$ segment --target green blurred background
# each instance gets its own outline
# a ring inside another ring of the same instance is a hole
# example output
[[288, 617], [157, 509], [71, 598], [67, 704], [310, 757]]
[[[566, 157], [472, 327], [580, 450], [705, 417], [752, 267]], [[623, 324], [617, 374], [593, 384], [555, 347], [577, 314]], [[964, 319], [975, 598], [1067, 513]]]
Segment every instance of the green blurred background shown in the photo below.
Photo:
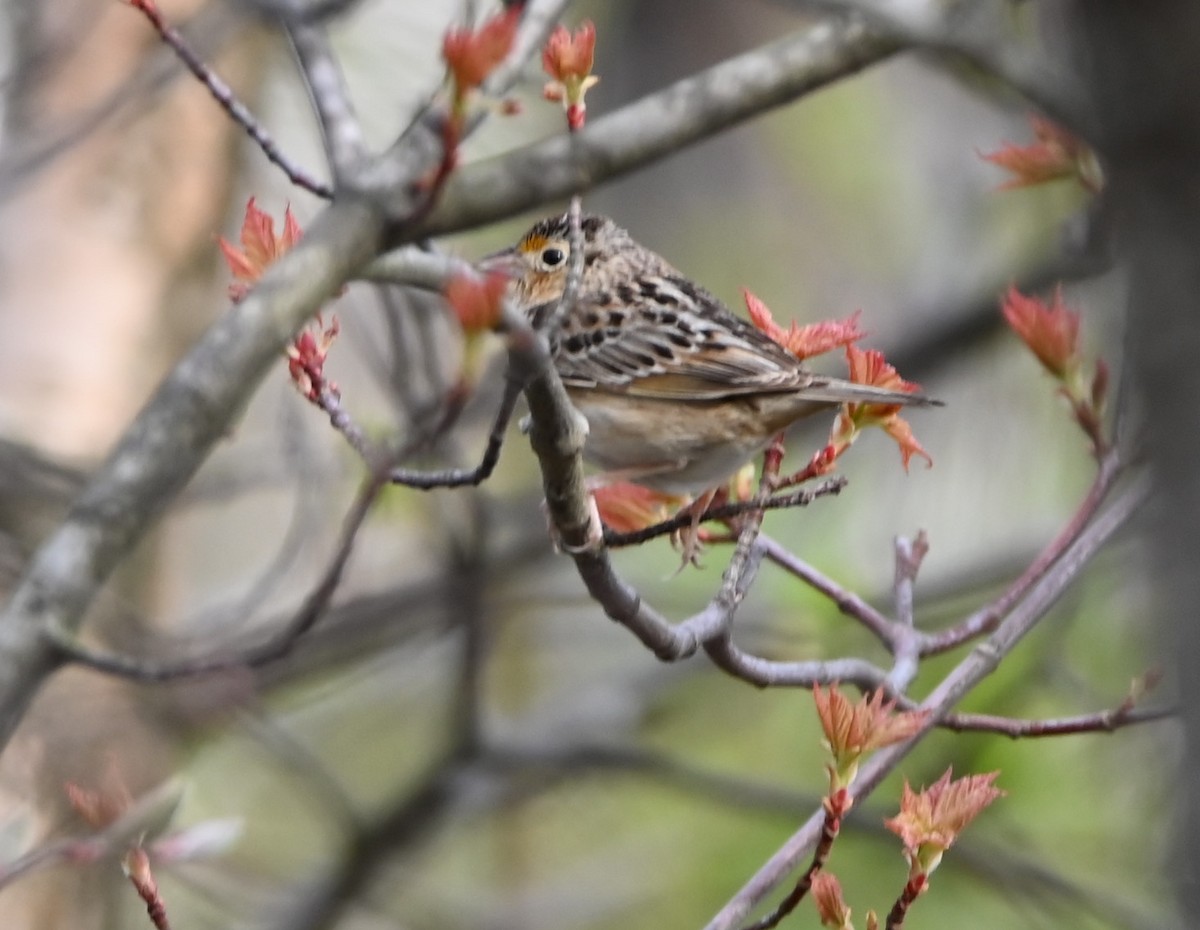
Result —
[[[162, 887], [175, 927], [699, 928], [814, 809], [824, 784], [818, 729], [807, 692], [756, 689], [717, 672], [702, 658], [664, 666], [588, 600], [568, 561], [550, 550], [533, 457], [514, 428], [495, 477], [478, 490], [424, 493], [392, 488], [364, 531], [331, 615], [286, 659], [263, 670], [159, 687], [129, 686], [70, 671], [47, 688], [3, 761], [4, 859], [73, 826], [60, 794], [64, 780], [99, 785], [111, 770], [135, 793], [175, 772], [188, 784], [177, 822], [244, 817], [244, 836], [225, 856], [163, 870]], [[911, 417], [935, 464], [906, 472], [884, 435], [866, 435], [844, 461], [850, 488], [807, 509], [768, 514], [765, 530], [850, 589], [889, 611], [893, 537], [927, 531], [932, 545], [917, 586], [918, 623], [928, 630], [954, 621], [997, 594], [1070, 517], [1093, 474], [1084, 441], [1033, 360], [1001, 325], [997, 299], [1007, 284], [1053, 273], [1085, 200], [1068, 184], [1000, 194], [1001, 174], [977, 154], [1032, 137], [1021, 102], [978, 75], [909, 53], [587, 195], [584, 208], [609, 215], [740, 311], [740, 287], [753, 289], [784, 323], [843, 317], [861, 307], [869, 340], [948, 406]], [[5, 35], [8, 92], [0, 192], [0, 418], [4, 439], [42, 456], [0, 485], [5, 577], [9, 582], [85, 473], [192, 335], [227, 306], [214, 235], [235, 236], [247, 196], [279, 217], [288, 203], [304, 225], [320, 204], [288, 184], [174, 67], [136, 13], [106, 0], [14, 0]], [[1173, 775], [1172, 723], [1115, 733], [1029, 741], [936, 732], [902, 767], [912, 783], [997, 768], [1008, 797], [986, 812], [948, 857], [910, 917], [910, 927], [1156, 927], [1168, 924], [1161, 826]], [[330, 556], [362, 470], [354, 455], [289, 386], [282, 363], [191, 489], [93, 611], [92, 641], [134, 654], [189, 655], [272, 628], [297, 606]], [[1154, 661], [1147, 631], [1141, 549], [1119, 540], [962, 709], [1023, 717], [1063, 716], [1113, 707]], [[594, 18], [599, 32], [592, 116], [808, 23], [789, 3], [617, 0], [572, 5], [569, 19]], [[355, 285], [336, 305], [344, 331], [328, 363], [351, 411], [381, 436], [420, 427], [457, 371], [457, 337], [429, 295]], [[371, 144], [386, 145], [440, 79], [439, 38], [461, 4], [366, 0], [330, 26]], [[321, 147], [285, 43], [236, 5], [164, 4], [247, 98], [288, 153], [319, 166]], [[738, 616], [737, 641], [770, 658], [887, 657], [828, 601], [768, 566]], [[54, 870], [0, 892], [4, 927], [130, 927], [145, 919], [113, 862]], [[860, 923], [868, 907], [885, 914], [904, 883], [906, 864], [881, 819], [895, 813], [901, 780], [893, 776], [849, 822], [831, 860]], [[673, 619], [699, 609], [716, 588], [727, 552], [711, 547], [701, 569], [675, 573], [679, 556], [662, 540], [616, 555], [620, 571]], [[562, 130], [559, 111], [540, 99], [541, 75], [532, 69], [517, 89], [523, 113], [489, 119], [466, 148], [470, 161]], [[1119, 284], [1103, 277], [1068, 286], [1090, 349], [1120, 371]], [[482, 448], [502, 372], [498, 353], [461, 426], [425, 463], [472, 463]], [[553, 207], [439, 244], [470, 258], [507, 243]], [[823, 442], [827, 422], [796, 431], [789, 446], [798, 465]], [[958, 657], [928, 661], [912, 691], [919, 697]], [[100, 35], [121, 38], [107, 58], [88, 47]], [[808, 904], [784, 926], [817, 926]]]

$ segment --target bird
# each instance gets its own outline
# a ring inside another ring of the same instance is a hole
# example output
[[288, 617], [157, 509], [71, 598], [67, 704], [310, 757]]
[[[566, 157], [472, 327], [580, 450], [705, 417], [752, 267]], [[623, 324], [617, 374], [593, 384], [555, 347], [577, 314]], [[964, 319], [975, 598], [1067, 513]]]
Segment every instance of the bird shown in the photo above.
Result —
[[[600, 482], [629, 481], [672, 496], [691, 498], [721, 486], [794, 421], [845, 402], [936, 407], [942, 403], [925, 395], [870, 386], [812, 373], [793, 355], [606, 216], [585, 214], [579, 220], [583, 251], [582, 272], [576, 297], [551, 340], [553, 362], [572, 402], [589, 426], [583, 457], [601, 470]], [[484, 257], [477, 266], [484, 271], [509, 275], [509, 296], [537, 329], [551, 316], [566, 288], [571, 255], [569, 214], [540, 219], [511, 247]]]

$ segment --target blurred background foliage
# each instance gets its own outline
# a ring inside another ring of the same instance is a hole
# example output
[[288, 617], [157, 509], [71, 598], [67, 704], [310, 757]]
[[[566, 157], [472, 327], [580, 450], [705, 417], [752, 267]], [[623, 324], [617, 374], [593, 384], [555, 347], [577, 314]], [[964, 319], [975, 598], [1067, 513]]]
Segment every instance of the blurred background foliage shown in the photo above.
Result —
[[[261, 670], [159, 687], [129, 686], [71, 670], [47, 687], [3, 762], [4, 859], [35, 838], [69, 829], [62, 782], [96, 783], [109, 759], [135, 793], [176, 771], [189, 783], [179, 820], [242, 816], [245, 835], [226, 856], [161, 876], [173, 923], [181, 927], [693, 927], [703, 923], [814, 808], [825, 781], [808, 694], [757, 690], [716, 672], [703, 658], [665, 667], [600, 612], [547, 539], [534, 460], [514, 428], [495, 477], [478, 490], [427, 493], [392, 488], [364, 531], [331, 615], [287, 659]], [[844, 461], [850, 487], [839, 497], [767, 517], [766, 530], [844, 585], [889, 610], [893, 537], [926, 529], [933, 545], [917, 587], [919, 624], [944, 625], [994, 596], [1068, 518], [1092, 475], [1084, 442], [1034, 362], [1001, 326], [997, 300], [1005, 285], [1066, 271], [1083, 195], [1066, 185], [998, 195], [999, 173], [977, 154], [1031, 136], [1021, 102], [979, 76], [909, 53], [587, 195], [585, 209], [609, 214], [740, 311], [740, 287], [752, 288], [784, 322], [842, 317], [860, 308], [870, 340], [948, 406], [911, 418], [935, 465], [904, 472], [893, 445], [871, 434]], [[227, 304], [214, 236], [235, 237], [248, 195], [279, 217], [288, 203], [304, 224], [320, 204], [282, 179], [173, 63], [137, 14], [109, 0], [10, 0], [4, 35], [5, 117], [0, 182], [0, 416], [8, 464], [0, 481], [4, 576], [8, 581], [167, 366]], [[950, 855], [910, 919], [917, 927], [1156, 927], [1167, 921], [1159, 829], [1172, 780], [1172, 724], [1099, 735], [1020, 741], [936, 733], [902, 767], [912, 783], [1000, 768], [1008, 798], [987, 812]], [[282, 364], [180, 504], [95, 608], [89, 638], [133, 655], [192, 655], [279, 624], [299, 603], [330, 556], [362, 469], [352, 453], [290, 387]], [[1127, 541], [1109, 548], [1047, 622], [970, 697], [964, 709], [1026, 717], [1061, 716], [1115, 706], [1151, 659], [1139, 549]], [[382, 435], [427, 421], [458, 368], [457, 336], [430, 295], [356, 285], [337, 304], [344, 331], [328, 366], [355, 415]], [[588, 99], [596, 115], [807, 22], [791, 3], [615, 0], [571, 7], [597, 21], [599, 86]], [[330, 26], [370, 142], [385, 145], [440, 79], [440, 36], [462, 3], [364, 0]], [[163, 3], [301, 164], [320, 165], [320, 143], [285, 42], [242, 5]], [[883, 657], [873, 642], [822, 597], [768, 567], [738, 617], [738, 640], [773, 658]], [[145, 919], [112, 862], [49, 872], [0, 892], [5, 927], [130, 927]], [[880, 819], [895, 812], [901, 781], [893, 777], [851, 821], [831, 860], [857, 915], [889, 908], [907, 868]], [[662, 540], [618, 555], [619, 569], [672, 617], [698, 609], [716, 587], [726, 552], [711, 547], [701, 569], [675, 573], [679, 556]], [[534, 71], [520, 84], [521, 115], [489, 119], [465, 151], [471, 160], [562, 130]], [[1067, 285], [1092, 347], [1120, 371], [1116, 281]], [[470, 464], [482, 448], [501, 371], [498, 356], [458, 428], [427, 460]], [[512, 241], [534, 217], [528, 215], [441, 243], [469, 257]], [[799, 464], [824, 440], [825, 422], [796, 431], [789, 448]], [[341, 880], [354, 898], [316, 918], [310, 901]], [[913, 693], [955, 660], [930, 660]], [[474, 765], [442, 764], [467, 744]], [[807, 907], [787, 925], [817, 926]]]

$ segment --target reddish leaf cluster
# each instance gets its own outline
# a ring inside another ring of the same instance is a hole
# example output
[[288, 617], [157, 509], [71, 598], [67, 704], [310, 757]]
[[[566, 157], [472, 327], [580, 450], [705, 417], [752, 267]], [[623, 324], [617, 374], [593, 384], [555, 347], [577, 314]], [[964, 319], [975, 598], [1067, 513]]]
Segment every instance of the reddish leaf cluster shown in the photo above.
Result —
[[845, 901], [840, 883], [832, 873], [822, 870], [812, 878], [811, 889], [820, 920], [823, 926], [840, 930], [852, 930], [851, 911]]
[[1061, 287], [1056, 289], [1052, 302], [1048, 304], [1037, 298], [1024, 295], [1014, 287], [1010, 287], [1002, 302], [1002, 313], [1010, 326], [1035, 355], [1044, 367], [1057, 379], [1067, 380], [1079, 369], [1081, 362], [1079, 350], [1080, 316], [1067, 308], [1063, 300]]
[[[925, 458], [927, 465], [932, 466], [932, 458], [916, 439], [908, 422], [900, 416], [901, 406], [892, 404], [858, 403], [843, 405], [830, 435], [830, 444], [839, 454], [851, 445], [863, 429], [873, 426], [883, 429], [898, 445], [901, 453], [903, 466], [907, 470], [913, 455]], [[903, 379], [877, 350], [861, 350], [852, 345], [845, 347], [851, 380], [857, 383], [911, 393], [917, 392], [919, 385]]]
[[454, 86], [456, 99], [462, 97], [468, 92], [481, 86], [488, 76], [505, 58], [511, 49], [521, 14], [521, 4], [514, 4], [490, 18], [476, 29], [468, 27], [452, 28], [444, 35], [442, 53]]
[[856, 777], [858, 765], [864, 755], [885, 746], [908, 739], [920, 730], [928, 716], [927, 712], [897, 711], [895, 700], [886, 700], [881, 689], [852, 703], [836, 686], [826, 689], [816, 685], [813, 689], [813, 698], [824, 735], [823, 744], [831, 756], [831, 764], [826, 767], [830, 775], [832, 795], [848, 787]]
[[435, 195], [458, 163], [460, 143], [467, 114], [467, 101], [511, 51], [522, 10], [522, 3], [514, 3], [485, 21], [476, 29], [466, 26], [449, 29], [443, 37], [442, 53], [451, 87], [450, 115], [442, 124], [442, 159], [416, 186]]
[[901, 838], [910, 867], [910, 874], [927, 876], [935, 870], [943, 854], [956, 840], [959, 834], [987, 807], [1006, 793], [993, 785], [1000, 772], [967, 776], [951, 782], [952, 771], [948, 769], [938, 781], [919, 792], [914, 792], [906, 781], [904, 787], [899, 815], [884, 822], [885, 826]]
[[1039, 298], [1025, 295], [1012, 286], [1003, 299], [1001, 310], [1007, 323], [1035, 356], [1044, 368], [1060, 383], [1060, 390], [1069, 402], [1076, 421], [1092, 441], [1094, 453], [1098, 454], [1108, 447], [1103, 417], [1109, 378], [1108, 367], [1102, 359], [1098, 360], [1091, 378], [1086, 378], [1080, 336], [1080, 314], [1066, 307], [1060, 287], [1056, 290], [1049, 304]]
[[546, 99], [563, 103], [566, 110], [569, 131], [576, 131], [583, 127], [586, 117], [586, 92], [600, 80], [592, 73], [596, 33], [594, 23], [585, 20], [572, 35], [564, 26], [557, 26], [548, 38], [543, 50], [543, 69], [552, 80], [545, 85], [543, 93]]
[[315, 403], [327, 392], [337, 393], [337, 385], [327, 379], [324, 374], [323, 369], [329, 350], [340, 332], [340, 323], [336, 315], [331, 316], [329, 326], [325, 325], [322, 316], [318, 314], [314, 323], [307, 326], [298, 334], [287, 350], [289, 376], [296, 387], [306, 399]]
[[[1103, 416], [1109, 375], [1106, 363], [1099, 359], [1090, 380], [1085, 377], [1080, 346], [1080, 316], [1067, 308], [1058, 288], [1049, 304], [1038, 298], [1024, 295], [1013, 286], [1002, 300], [1002, 312], [1007, 322], [1052, 376], [1060, 383], [1062, 392], [1071, 405], [1073, 416], [1091, 441], [1093, 454], [1098, 458], [1109, 447]], [[1105, 182], [1096, 154], [1080, 139], [1048, 119], [1034, 115], [1031, 120], [1037, 142], [1024, 146], [1006, 144], [995, 152], [980, 155], [984, 159], [1009, 171], [1014, 177], [1001, 186], [1001, 190], [1030, 186], [1066, 178], [1075, 178], [1089, 193], [1098, 193]]]
[[[744, 292], [748, 313], [755, 326], [798, 358], [805, 359], [843, 346], [846, 351], [850, 380], [857, 383], [913, 393], [919, 385], [903, 380], [878, 351], [862, 351], [854, 344], [866, 335], [859, 327], [859, 311], [842, 320], [826, 321], [803, 326], [794, 323], [786, 330], [776, 323], [768, 307], [748, 290]], [[898, 443], [906, 470], [914, 454], [923, 457], [932, 466], [932, 459], [915, 438], [908, 423], [899, 414], [900, 406], [889, 404], [856, 403], [843, 405], [836, 420], [827, 445], [815, 454], [803, 471], [792, 477], [791, 484], [830, 472], [836, 461], [852, 444], [862, 430], [871, 426], [881, 427]]]
[[223, 237], [219, 237], [218, 244], [236, 280], [228, 289], [229, 296], [236, 302], [242, 300], [271, 263], [287, 252], [300, 240], [302, 233], [290, 207], [286, 207], [282, 233], [277, 236], [273, 218], [257, 207], [255, 198], [251, 196], [247, 203], [240, 235], [241, 249], [237, 248]]
[[859, 328], [860, 309], [841, 321], [826, 321], [800, 326], [794, 321], [786, 331], [776, 323], [769, 308], [749, 290], [743, 289], [743, 294], [750, 319], [757, 328], [801, 360], [825, 353], [840, 347], [848, 346], [868, 335]]
[[1075, 178], [1089, 193], [1097, 193], [1103, 186], [1103, 176], [1096, 156], [1084, 142], [1052, 121], [1041, 116], [1032, 116], [1030, 120], [1037, 141], [1024, 146], [1007, 143], [993, 153], [981, 153], [982, 158], [1009, 172], [1013, 177], [999, 187], [1002, 191], [1043, 184], [1057, 180]]
[[[293, 248], [303, 234], [289, 207], [285, 209], [282, 233], [276, 235], [274, 218], [257, 207], [255, 198], [251, 197], [247, 203], [240, 236], [241, 248], [237, 248], [223, 238], [219, 238], [219, 246], [236, 280], [229, 288], [229, 293], [234, 302], [242, 300], [269, 265]], [[319, 313], [314, 324], [306, 327], [293, 341], [287, 350], [289, 374], [293, 382], [306, 398], [315, 403], [326, 390], [336, 392], [336, 386], [326, 380], [323, 368], [329, 349], [339, 333], [340, 323], [334, 315], [327, 327]]]

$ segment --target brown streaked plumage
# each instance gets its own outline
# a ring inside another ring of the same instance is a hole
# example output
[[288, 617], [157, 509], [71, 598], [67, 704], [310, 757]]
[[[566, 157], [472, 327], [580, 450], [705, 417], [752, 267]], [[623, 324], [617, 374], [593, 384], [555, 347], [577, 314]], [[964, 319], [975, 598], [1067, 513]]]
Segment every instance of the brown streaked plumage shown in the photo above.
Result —
[[[609, 473], [672, 494], [695, 494], [721, 484], [769, 443], [774, 435], [801, 417], [848, 401], [926, 406], [939, 403], [922, 395], [870, 387], [810, 373], [797, 358], [726, 307], [605, 216], [583, 216], [584, 267], [577, 301], [563, 322], [553, 346], [555, 365], [572, 399], [590, 426], [584, 456]], [[505, 269], [513, 278], [512, 294], [536, 326], [554, 308], [565, 289], [570, 249], [567, 216], [545, 218], [533, 226], [514, 247], [484, 259], [484, 267]]]

